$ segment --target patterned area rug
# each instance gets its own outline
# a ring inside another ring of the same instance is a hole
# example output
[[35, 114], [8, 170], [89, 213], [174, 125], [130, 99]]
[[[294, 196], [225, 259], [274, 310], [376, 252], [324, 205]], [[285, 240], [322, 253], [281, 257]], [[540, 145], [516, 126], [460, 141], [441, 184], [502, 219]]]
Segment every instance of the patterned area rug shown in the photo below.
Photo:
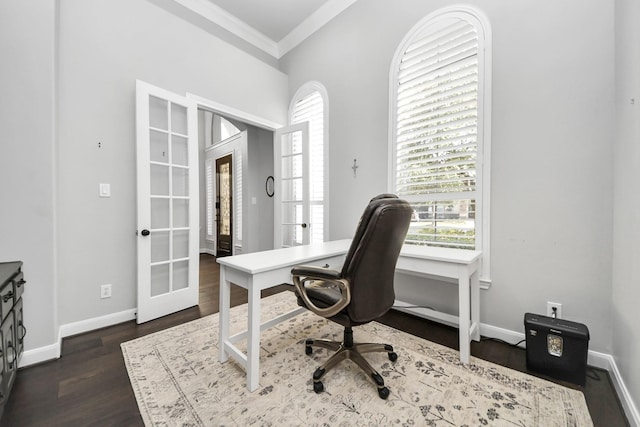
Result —
[[[311, 377], [313, 372], [327, 357], [326, 350], [314, 348], [313, 356], [305, 355], [303, 342], [307, 337], [337, 339], [342, 337], [342, 327], [307, 312], [262, 332], [261, 336], [260, 387], [253, 393], [247, 391], [245, 371], [232, 360], [222, 365], [218, 360], [218, 315], [213, 315], [122, 344], [122, 349], [132, 386], [146, 426], [274, 426], [293, 425], [316, 426], [545, 426], [592, 426], [583, 393], [472, 357], [469, 366], [459, 363], [458, 352], [374, 322], [354, 328], [355, 342], [384, 342], [392, 344], [399, 356], [395, 364], [389, 361], [386, 353], [369, 353], [366, 357], [384, 378], [391, 394], [387, 400], [380, 399], [373, 383], [351, 361], [344, 361], [324, 376], [325, 392], [314, 394]], [[262, 299], [262, 312], [265, 319], [294, 308], [296, 304], [292, 294], [286, 292]], [[246, 323], [246, 304], [232, 309], [232, 333], [241, 331]]]

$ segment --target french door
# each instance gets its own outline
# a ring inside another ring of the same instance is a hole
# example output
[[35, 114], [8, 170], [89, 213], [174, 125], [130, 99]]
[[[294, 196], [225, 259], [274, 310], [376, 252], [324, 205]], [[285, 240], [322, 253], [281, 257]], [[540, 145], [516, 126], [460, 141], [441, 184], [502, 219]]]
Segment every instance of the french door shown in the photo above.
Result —
[[310, 240], [310, 229], [314, 225], [310, 223], [309, 175], [309, 126], [307, 121], [277, 129], [274, 135], [274, 175], [276, 187], [275, 194], [275, 213], [274, 244], [275, 248], [286, 247], [308, 244]]
[[137, 322], [142, 323], [198, 304], [199, 268], [198, 176], [197, 109], [196, 104], [186, 98], [138, 80], [136, 86], [137, 201], [137, 264], [138, 272], [137, 295]]

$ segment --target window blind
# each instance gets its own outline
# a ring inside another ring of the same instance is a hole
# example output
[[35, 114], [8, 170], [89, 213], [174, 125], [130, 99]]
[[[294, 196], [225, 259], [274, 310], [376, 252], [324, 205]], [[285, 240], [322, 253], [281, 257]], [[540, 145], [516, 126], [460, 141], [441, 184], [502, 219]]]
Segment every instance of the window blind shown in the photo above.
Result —
[[208, 240], [213, 240], [215, 231], [214, 228], [214, 197], [215, 173], [213, 163], [213, 159], [206, 159], [205, 166], [206, 192], [206, 230]]
[[478, 117], [478, 35], [475, 27], [469, 22], [454, 18], [447, 18], [426, 26], [414, 36], [403, 53], [397, 69], [395, 190], [398, 195], [408, 200], [415, 209], [406, 243], [459, 248], [475, 248], [475, 214]]
[[236, 233], [236, 245], [242, 246], [242, 234], [243, 200], [242, 182], [243, 178], [242, 167], [242, 152], [239, 148], [234, 151], [234, 159], [235, 163], [234, 176], [236, 190], [235, 195], [236, 198], [235, 203], [236, 204], [235, 221], [234, 225]]

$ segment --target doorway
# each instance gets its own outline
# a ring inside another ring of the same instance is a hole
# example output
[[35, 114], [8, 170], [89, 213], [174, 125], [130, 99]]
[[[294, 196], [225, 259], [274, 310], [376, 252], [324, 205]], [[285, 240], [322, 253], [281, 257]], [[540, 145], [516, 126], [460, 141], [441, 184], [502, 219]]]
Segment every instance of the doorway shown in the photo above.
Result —
[[216, 251], [217, 257], [222, 257], [232, 255], [233, 217], [233, 165], [232, 153], [220, 158], [216, 159], [216, 202], [215, 206], [216, 212], [216, 238], [217, 246]]
[[[201, 159], [201, 253], [206, 253], [216, 256], [236, 255], [265, 250], [273, 249], [274, 209], [274, 193], [267, 190], [267, 180], [274, 175], [274, 132], [264, 127], [253, 125], [237, 119], [225, 117], [220, 113], [206, 109], [200, 105], [199, 118], [199, 136]], [[230, 192], [229, 196], [223, 195], [228, 188]]]

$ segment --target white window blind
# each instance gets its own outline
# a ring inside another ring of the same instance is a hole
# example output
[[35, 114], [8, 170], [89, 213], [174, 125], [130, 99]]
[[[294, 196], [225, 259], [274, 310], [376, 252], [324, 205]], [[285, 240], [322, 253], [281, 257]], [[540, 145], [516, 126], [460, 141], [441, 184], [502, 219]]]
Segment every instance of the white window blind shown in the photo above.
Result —
[[215, 215], [214, 202], [215, 168], [214, 170], [213, 159], [209, 158], [205, 163], [206, 196], [206, 231], [208, 240], [213, 240], [215, 236], [215, 231], [214, 216]]
[[396, 194], [410, 202], [415, 209], [406, 243], [413, 244], [474, 249], [476, 244], [476, 218], [478, 139], [479, 42], [477, 28], [471, 23], [455, 17], [443, 17], [424, 26], [414, 34], [401, 56], [396, 70], [395, 167], [394, 185]]
[[291, 117], [291, 123], [294, 124], [309, 121], [309, 188], [310, 210], [310, 219], [311, 229], [310, 242], [322, 242], [324, 238], [324, 128], [324, 103], [322, 95], [318, 91], [314, 91], [295, 102]]
[[233, 172], [236, 190], [235, 195], [235, 200], [236, 208], [234, 225], [236, 233], [236, 244], [242, 247], [242, 231], [243, 201], [242, 182], [243, 178], [242, 167], [242, 151], [238, 149], [234, 151], [235, 168]]

